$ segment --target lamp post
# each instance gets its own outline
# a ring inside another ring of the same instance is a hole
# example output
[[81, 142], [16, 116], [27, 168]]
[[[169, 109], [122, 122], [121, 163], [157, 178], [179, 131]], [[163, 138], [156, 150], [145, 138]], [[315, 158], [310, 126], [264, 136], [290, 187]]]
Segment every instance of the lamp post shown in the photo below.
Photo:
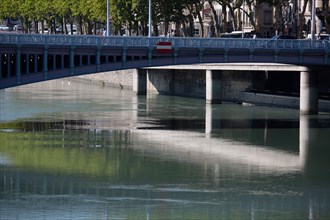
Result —
[[315, 4], [315, 0], [313, 1], [312, 2], [312, 19], [311, 23], [312, 21], [311, 26], [311, 39], [314, 40], [315, 38], [315, 21], [316, 23], [315, 18], [315, 6], [316, 8]]
[[110, 17], [109, 4], [109, 0], [107, 0], [107, 25], [106, 36], [108, 37], [110, 33]]
[[148, 15], [149, 13], [148, 17], [149, 15], [148, 22], [148, 26], [149, 24], [148, 31], [148, 35], [149, 39], [151, 36], [151, 32], [152, 28], [151, 27], [152, 19], [151, 15], [152, 17], [152, 11], [151, 13], [152, 8], [152, 4], [151, 0], [149, 0], [149, 11]]
[[240, 37], [244, 38], [244, 27], [245, 29], [244, 24], [245, 20], [244, 19], [244, 14], [245, 16], [244, 11], [244, 0], [242, 2], [242, 11], [241, 18], [242, 26], [241, 24], [242, 28], [241, 26], [242, 30], [242, 36]]

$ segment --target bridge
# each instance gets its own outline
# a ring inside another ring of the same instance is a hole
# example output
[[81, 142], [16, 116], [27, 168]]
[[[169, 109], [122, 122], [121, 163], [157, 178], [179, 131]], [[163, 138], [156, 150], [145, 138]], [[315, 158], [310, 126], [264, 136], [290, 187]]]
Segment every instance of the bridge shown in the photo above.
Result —
[[[317, 113], [317, 71], [327, 68], [330, 64], [329, 54], [330, 46], [328, 41], [294, 40], [248, 39], [202, 38], [186, 38], [138, 37], [107, 37], [95, 36], [41, 35], [9, 34], [0, 34], [0, 89], [48, 80], [94, 73], [125, 69], [133, 69], [150, 68], [173, 65], [182, 65], [215, 63], [216, 64], [228, 64], [233, 66], [238, 63], [251, 63], [258, 66], [265, 63], [280, 64], [290, 64], [290, 68], [301, 72], [301, 97], [300, 110], [305, 113]], [[220, 80], [210, 69], [206, 73], [207, 95], [206, 100], [213, 102], [219, 101], [219, 87], [214, 83]], [[139, 95], [145, 93], [145, 73], [136, 70], [133, 88]]]

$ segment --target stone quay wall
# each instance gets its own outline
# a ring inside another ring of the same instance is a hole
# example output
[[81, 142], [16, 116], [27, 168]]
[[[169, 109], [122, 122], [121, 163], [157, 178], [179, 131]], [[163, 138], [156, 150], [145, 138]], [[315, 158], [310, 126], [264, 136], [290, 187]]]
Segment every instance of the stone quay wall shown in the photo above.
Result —
[[133, 69], [129, 69], [127, 70], [113, 71], [109, 72], [105, 72], [80, 76], [74, 77], [80, 81], [83, 81], [103, 86], [107, 86], [116, 87], [122, 89], [132, 89], [133, 87]]
[[[180, 70], [158, 69], [149, 69], [147, 76], [147, 93], [151, 94], [170, 95], [205, 99], [206, 95], [206, 70]], [[254, 73], [239, 71], [217, 71], [216, 74], [222, 74], [222, 97], [223, 101], [240, 102], [242, 96], [241, 92], [253, 87], [251, 86], [257, 84], [262, 84], [263, 80], [262, 77], [256, 77]], [[133, 69], [128, 70], [114, 71], [88, 75], [80, 76], [76, 77], [77, 79], [102, 86], [108, 86], [117, 87], [121, 89], [132, 89], [133, 85]]]

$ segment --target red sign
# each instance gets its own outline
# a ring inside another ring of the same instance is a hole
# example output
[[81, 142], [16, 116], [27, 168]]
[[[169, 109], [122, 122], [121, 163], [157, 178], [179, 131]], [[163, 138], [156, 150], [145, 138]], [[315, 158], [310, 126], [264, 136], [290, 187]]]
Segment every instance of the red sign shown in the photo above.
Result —
[[162, 42], [157, 42], [156, 48], [158, 53], [171, 53], [172, 51], [172, 43], [170, 42], [166, 42], [160, 41]]

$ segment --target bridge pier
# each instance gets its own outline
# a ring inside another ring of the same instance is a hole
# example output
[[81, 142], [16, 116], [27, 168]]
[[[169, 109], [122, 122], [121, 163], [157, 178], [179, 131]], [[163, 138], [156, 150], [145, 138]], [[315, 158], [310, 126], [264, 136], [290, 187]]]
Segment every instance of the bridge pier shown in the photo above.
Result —
[[2, 72], [3, 68], [2, 67], [3, 63], [1, 62], [3, 62], [2, 58], [2, 54], [0, 52], [0, 81], [2, 78]]
[[221, 78], [222, 74], [220, 71], [206, 70], [206, 103], [211, 104], [217, 103], [221, 103], [222, 102], [221, 83]]
[[38, 55], [37, 54], [33, 54], [33, 61], [31, 63], [33, 66], [33, 71], [32, 69], [31, 73], [37, 73], [38, 71]]
[[303, 114], [317, 114], [318, 112], [318, 74], [317, 72], [309, 71], [302, 71], [300, 74], [300, 113]]
[[46, 46], [44, 47], [43, 58], [43, 79], [46, 80], [48, 79], [48, 46]]
[[140, 69], [134, 69], [133, 72], [133, 92], [138, 95], [146, 95], [147, 89], [147, 75], [146, 71], [148, 70]]
[[22, 49], [21, 45], [19, 45], [17, 46], [16, 57], [16, 80], [18, 86], [21, 82], [21, 55]]

